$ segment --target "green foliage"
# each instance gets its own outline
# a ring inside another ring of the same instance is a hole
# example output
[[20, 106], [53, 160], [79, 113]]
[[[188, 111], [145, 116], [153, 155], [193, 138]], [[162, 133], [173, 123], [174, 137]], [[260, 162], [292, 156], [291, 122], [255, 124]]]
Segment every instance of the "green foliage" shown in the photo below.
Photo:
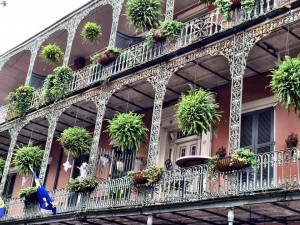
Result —
[[148, 130], [142, 120], [143, 115], [139, 115], [133, 112], [123, 113], [116, 114], [112, 120], [108, 120], [108, 125], [107, 130], [110, 137], [110, 141], [115, 141], [119, 149], [123, 151], [127, 149], [137, 152], [140, 147], [140, 142], [146, 144], [147, 138], [147, 134]]
[[256, 155], [249, 149], [240, 148], [235, 150], [231, 157], [231, 159], [236, 159], [243, 163], [243, 164], [247, 165], [251, 165], [253, 167], [257, 164]]
[[84, 128], [82, 127], [81, 127], [76, 126], [65, 129], [58, 139], [58, 140], [63, 147], [65, 151], [66, 155], [69, 151], [74, 157], [78, 157], [89, 154], [92, 142], [92, 137], [90, 133]]
[[97, 186], [98, 184], [97, 180], [91, 177], [87, 177], [81, 181], [80, 180], [79, 178], [74, 179], [70, 179], [70, 180], [66, 187], [68, 191], [73, 192], [90, 192], [94, 190]]
[[240, 1], [241, 3], [242, 8], [246, 11], [244, 12], [251, 13], [253, 11], [257, 3], [257, 0], [242, 0]]
[[223, 18], [224, 21], [228, 21], [230, 18], [230, 13], [232, 2], [231, 0], [215, 0], [214, 3], [214, 4], [216, 7], [219, 13], [222, 14]]
[[0, 179], [2, 177], [5, 165], [5, 161], [1, 156], [0, 158]]
[[30, 107], [34, 91], [35, 91], [35, 87], [25, 86], [21, 85], [23, 86], [18, 87], [14, 92], [10, 92], [7, 98], [8, 102], [8, 108], [9, 112], [13, 114], [15, 116], [21, 116], [21, 117], [25, 116], [25, 115], [27, 111]]
[[162, 167], [152, 166], [150, 166], [150, 167], [138, 172], [130, 171], [127, 173], [127, 177], [130, 179], [131, 183], [135, 183], [134, 180], [134, 174], [139, 172], [144, 175], [147, 179], [147, 183], [145, 184], [147, 187], [151, 186], [161, 178], [162, 174]]
[[34, 172], [39, 173], [43, 158], [43, 154], [44, 154], [43, 150], [39, 147], [37, 146], [33, 146], [30, 142], [28, 146], [19, 147], [15, 153], [14, 154], [13, 162], [16, 168], [16, 171], [20, 174], [26, 175], [31, 172], [30, 171], [30, 165]]
[[149, 30], [153, 28], [157, 28], [159, 25], [159, 21], [162, 15], [161, 12], [161, 6], [162, 0], [128, 0], [126, 4], [126, 8], [125, 13], [127, 18], [131, 24], [133, 24], [137, 32], [142, 32], [146, 30]]
[[18, 194], [19, 198], [23, 198], [23, 199], [27, 196], [34, 194], [37, 192], [37, 187], [26, 187], [28, 188], [24, 188], [20, 190]]
[[123, 197], [124, 195], [124, 190], [120, 189], [112, 189], [110, 192], [109, 197], [112, 199], [119, 199]]
[[69, 85], [72, 80], [74, 76], [74, 74], [70, 67], [64, 66], [59, 66], [61, 67], [57, 67], [53, 70], [53, 74], [48, 75], [45, 80], [41, 96], [42, 103], [44, 104], [52, 102], [57, 101], [64, 98], [67, 94]]
[[205, 133], [211, 129], [214, 131], [216, 130], [216, 126], [220, 119], [221, 115], [217, 110], [219, 106], [215, 101], [212, 93], [201, 88], [197, 90], [191, 86], [191, 89], [189, 90], [187, 95], [182, 94], [181, 98], [177, 106], [178, 108], [176, 112], [176, 116], [178, 120], [178, 125], [179, 127], [185, 135], [195, 135], [201, 136], [204, 131]]
[[100, 36], [102, 35], [101, 30], [101, 26], [93, 22], [86, 22], [82, 30], [81, 35], [83, 37], [84, 43], [90, 42], [92, 43], [96, 43]]
[[284, 61], [279, 64], [277, 69], [272, 70], [272, 79], [269, 86], [274, 94], [277, 98], [279, 103], [283, 105], [289, 112], [292, 107], [294, 107], [295, 112], [300, 118], [300, 113], [298, 113], [300, 109], [300, 57], [293, 58], [289, 56], [286, 56]]
[[40, 56], [46, 63], [50, 64], [54, 64], [58, 63], [63, 59], [63, 55], [64, 55], [59, 46], [55, 44], [49, 44], [47, 45], [42, 47], [42, 52], [41, 50]]
[[147, 34], [145, 39], [147, 44], [149, 48], [153, 48], [152, 47], [155, 41], [153, 36], [155, 31], [158, 32], [159, 36], [167, 38], [168, 41], [173, 42], [177, 40], [180, 35], [182, 28], [186, 25], [183, 25], [185, 24], [175, 20], [166, 20], [162, 22], [161, 22], [159, 27], [157, 30], [151, 29]]
[[208, 159], [206, 164], [208, 169], [207, 171], [210, 172], [214, 172], [216, 167], [217, 162], [220, 157], [219, 155], [216, 155]]
[[115, 54], [120, 55], [120, 54], [122, 51], [122, 49], [112, 46], [108, 46], [106, 49], [106, 51], [110, 52], [114, 52]]

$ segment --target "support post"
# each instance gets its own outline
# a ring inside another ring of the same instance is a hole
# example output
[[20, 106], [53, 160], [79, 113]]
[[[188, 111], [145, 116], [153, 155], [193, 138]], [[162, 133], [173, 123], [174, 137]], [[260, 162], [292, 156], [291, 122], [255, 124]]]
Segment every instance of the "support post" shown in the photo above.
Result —
[[122, 9], [122, 5], [124, 1], [125, 0], [112, 0], [113, 13], [112, 24], [110, 37], [109, 44], [111, 46], [115, 46], [116, 41], [116, 37], [118, 28], [119, 18]]
[[25, 124], [23, 123], [17, 125], [11, 129], [9, 131], [11, 139], [11, 140], [7, 156], [3, 172], [1, 180], [0, 189], [0, 196], [2, 196], [4, 189], [5, 184], [7, 179], [7, 175], [8, 175], [11, 162], [15, 146], [17, 141], [17, 137], [18, 137], [20, 131]]
[[167, 0], [166, 5], [165, 20], [171, 20], [173, 19], [174, 11], [174, 6], [175, 0]]
[[173, 72], [167, 70], [165, 63], [164, 65], [160, 65], [157, 70], [157, 74], [154, 76], [147, 79], [153, 86], [155, 93], [154, 105], [153, 109], [150, 139], [148, 157], [148, 161], [147, 165], [152, 166], [156, 164], [156, 157], [158, 150], [158, 145], [160, 129], [161, 117], [162, 111], [162, 107], [167, 85], [169, 80], [173, 73]]
[[234, 208], [232, 207], [233, 208], [228, 208], [228, 225], [233, 225], [234, 219]]
[[152, 215], [148, 215], [147, 221], [147, 225], [152, 225], [153, 223], [153, 215], [151, 214]]
[[32, 44], [29, 49], [31, 53], [30, 62], [28, 69], [27, 76], [26, 75], [25, 85], [29, 85], [30, 84], [31, 76], [33, 71], [34, 65], [38, 52], [40, 46], [44, 40], [44, 38], [37, 38]]
[[96, 105], [97, 110], [97, 114], [93, 137], [91, 149], [90, 153], [89, 164], [88, 176], [94, 176], [97, 165], [98, 159], [98, 149], [100, 137], [102, 126], [103, 121], [106, 109], [106, 105], [113, 92], [105, 92], [101, 91], [100, 95], [93, 99]]
[[48, 118], [49, 125], [47, 138], [46, 145], [44, 151], [43, 159], [39, 175], [39, 180], [43, 183], [45, 179], [46, 172], [48, 164], [49, 158], [50, 153], [53, 140], [53, 138], [57, 122], [61, 114], [65, 109], [58, 109], [52, 108], [51, 113], [46, 115], [47, 120]]
[[247, 58], [250, 51], [254, 44], [255, 44], [256, 40], [255, 38], [251, 38], [246, 32], [244, 32], [238, 35], [235, 35], [230, 48], [226, 49], [223, 53], [228, 60], [230, 65], [231, 83], [231, 91], [230, 114], [229, 139], [228, 148], [231, 155], [236, 149], [240, 147], [240, 134], [241, 118], [242, 102], [243, 82], [243, 78], [245, 71]]

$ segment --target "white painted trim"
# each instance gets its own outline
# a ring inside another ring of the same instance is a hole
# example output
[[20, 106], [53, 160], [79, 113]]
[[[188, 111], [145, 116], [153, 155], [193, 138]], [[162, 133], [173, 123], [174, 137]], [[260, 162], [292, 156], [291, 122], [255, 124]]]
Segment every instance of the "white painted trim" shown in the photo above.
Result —
[[273, 96], [269, 96], [271, 97], [268, 97], [252, 101], [245, 103], [242, 104], [242, 113], [245, 113], [255, 111], [266, 108], [270, 107], [274, 107], [277, 103], [277, 99]]

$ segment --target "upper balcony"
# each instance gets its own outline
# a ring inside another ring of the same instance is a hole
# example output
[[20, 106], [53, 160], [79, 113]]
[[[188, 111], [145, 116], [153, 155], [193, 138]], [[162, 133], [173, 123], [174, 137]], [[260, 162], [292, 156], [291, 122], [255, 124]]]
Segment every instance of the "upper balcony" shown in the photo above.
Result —
[[[113, 13], [114, 8], [109, 5], [105, 5], [105, 2], [91, 3], [68, 16], [23, 44], [1, 56], [0, 60], [2, 69], [0, 73], [6, 79], [2, 84], [0, 96], [4, 105], [7, 93], [24, 84], [30, 84], [37, 87], [32, 99], [29, 111], [42, 107], [41, 98], [41, 94], [43, 87], [43, 81], [47, 75], [52, 73], [54, 66], [46, 65], [39, 56], [41, 47], [49, 43], [57, 43], [65, 53], [65, 56], [63, 64], [79, 68], [75, 62], [79, 61], [86, 66], [81, 69], [77, 69], [67, 91], [69, 96], [73, 94], [91, 87], [99, 85], [99, 81], [113, 80], [146, 68], [178, 56], [192, 50], [195, 50], [216, 40], [225, 37], [230, 34], [254, 25], [267, 17], [272, 17], [288, 9], [283, 6], [290, 5], [286, 2], [267, 0], [262, 0], [256, 5], [255, 10], [251, 13], [247, 13], [238, 7], [231, 11], [231, 19], [225, 22], [222, 15], [218, 13], [216, 9], [197, 4], [190, 0], [185, 1], [175, 1], [174, 12], [173, 18], [185, 22], [185, 25], [181, 32], [180, 37], [173, 43], [165, 41], [157, 43], [150, 49], [147, 44], [143, 39], [144, 34], [135, 33], [132, 27], [128, 26], [124, 13], [125, 7], [123, 6], [118, 23], [118, 33], [114, 34], [113, 20], [107, 20]], [[98, 64], [90, 64], [89, 59], [92, 54], [107, 47], [113, 35], [116, 35], [115, 43], [117, 47], [122, 47], [122, 51], [123, 57], [118, 57], [117, 60], [110, 64], [105, 66]], [[87, 21], [94, 21], [102, 26], [102, 30], [103, 36], [98, 44], [93, 44], [83, 45], [80, 33], [83, 26]], [[0, 123], [4, 123], [6, 118], [10, 120], [14, 118], [14, 115], [7, 115], [7, 107], [3, 105], [0, 110]], [[67, 25], [74, 19], [77, 28], [73, 38], [72, 34]]]

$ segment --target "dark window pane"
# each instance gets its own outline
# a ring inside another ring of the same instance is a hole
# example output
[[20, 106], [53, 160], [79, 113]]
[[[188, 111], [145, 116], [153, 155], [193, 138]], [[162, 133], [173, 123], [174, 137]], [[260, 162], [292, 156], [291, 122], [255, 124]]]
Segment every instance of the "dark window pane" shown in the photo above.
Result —
[[266, 143], [271, 141], [271, 128], [272, 124], [271, 117], [272, 119], [271, 115], [272, 111], [267, 111], [258, 114], [258, 139], [257, 143], [260, 144]]
[[253, 115], [246, 115], [248, 116], [243, 116], [241, 122], [241, 141], [240, 145], [243, 146], [251, 146], [252, 144], [252, 137], [253, 119]]

